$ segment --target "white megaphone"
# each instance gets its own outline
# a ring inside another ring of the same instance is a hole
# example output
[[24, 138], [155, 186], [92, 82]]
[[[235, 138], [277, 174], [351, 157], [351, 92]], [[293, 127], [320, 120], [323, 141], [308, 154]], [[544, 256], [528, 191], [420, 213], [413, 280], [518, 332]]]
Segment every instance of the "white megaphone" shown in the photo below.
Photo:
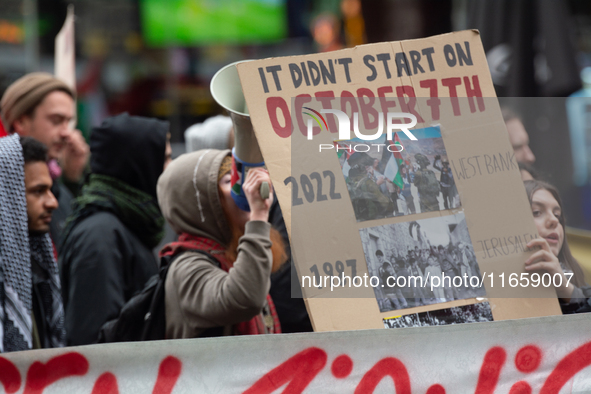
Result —
[[[215, 101], [221, 106], [228, 111], [233, 123], [235, 139], [235, 145], [232, 151], [232, 183], [231, 194], [238, 207], [246, 211], [250, 211], [249, 205], [242, 189], [242, 184], [250, 168], [261, 167], [265, 165], [254, 131], [238, 74], [236, 65], [245, 61], [239, 61], [225, 66], [214, 75], [211, 81], [210, 90]], [[269, 197], [269, 184], [265, 181], [261, 186], [260, 191], [262, 198], [265, 199]]]

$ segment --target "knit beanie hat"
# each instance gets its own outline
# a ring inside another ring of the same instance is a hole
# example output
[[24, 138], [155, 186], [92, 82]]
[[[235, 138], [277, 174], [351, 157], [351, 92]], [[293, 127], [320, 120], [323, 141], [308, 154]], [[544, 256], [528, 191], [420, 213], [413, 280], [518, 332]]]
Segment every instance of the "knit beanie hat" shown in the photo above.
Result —
[[16, 81], [7, 88], [0, 102], [0, 115], [5, 128], [8, 133], [13, 131], [12, 123], [18, 119], [40, 103], [48, 93], [57, 90], [63, 91], [75, 99], [75, 93], [66, 83], [56, 78], [52, 74], [41, 72], [36, 72], [27, 74]]
[[214, 149], [223, 150], [232, 148], [229, 144], [230, 132], [233, 124], [231, 118], [226, 116], [219, 115], [214, 117], [209, 118], [204, 122], [190, 126], [185, 132], [185, 138], [187, 153], [203, 149]]

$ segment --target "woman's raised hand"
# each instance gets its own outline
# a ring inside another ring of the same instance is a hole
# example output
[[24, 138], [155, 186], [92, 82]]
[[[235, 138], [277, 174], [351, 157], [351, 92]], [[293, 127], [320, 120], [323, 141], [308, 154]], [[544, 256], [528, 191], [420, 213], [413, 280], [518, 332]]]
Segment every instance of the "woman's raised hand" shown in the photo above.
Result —
[[531, 249], [532, 248], [539, 247], [540, 249], [531, 255], [525, 262], [525, 269], [527, 272], [538, 271], [544, 271], [553, 276], [557, 274], [562, 276], [562, 287], [556, 287], [557, 294], [559, 298], [570, 299], [574, 289], [574, 286], [566, 277], [558, 259], [551, 251], [547, 241], [542, 238], [537, 238], [530, 241], [526, 246]]

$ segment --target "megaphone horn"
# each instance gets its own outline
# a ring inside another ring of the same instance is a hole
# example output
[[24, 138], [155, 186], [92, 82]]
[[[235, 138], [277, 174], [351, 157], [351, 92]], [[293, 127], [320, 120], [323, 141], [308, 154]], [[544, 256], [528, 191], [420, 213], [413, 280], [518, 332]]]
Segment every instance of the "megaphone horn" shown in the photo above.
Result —
[[[244, 60], [226, 65], [212, 77], [210, 88], [214, 100], [228, 112], [233, 122], [235, 141], [235, 145], [232, 151], [233, 159], [232, 172], [232, 196], [239, 207], [244, 210], [249, 211], [248, 203], [243, 193], [241, 186], [249, 168], [264, 167], [264, 161], [256, 138], [236, 66]], [[269, 198], [269, 186], [265, 181], [261, 186], [260, 192], [263, 199]]]

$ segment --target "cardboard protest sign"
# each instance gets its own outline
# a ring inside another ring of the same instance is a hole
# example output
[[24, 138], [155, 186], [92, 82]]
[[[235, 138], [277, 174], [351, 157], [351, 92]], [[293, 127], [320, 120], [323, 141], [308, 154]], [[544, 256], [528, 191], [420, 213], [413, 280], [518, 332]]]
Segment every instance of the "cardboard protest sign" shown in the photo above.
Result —
[[97, 345], [2, 354], [0, 358], [0, 389], [7, 393], [63, 393], [122, 394], [145, 393], [171, 394], [176, 393], [238, 393], [259, 394], [284, 393], [393, 393], [401, 394], [422, 393], [474, 393], [479, 394], [510, 393], [535, 393], [548, 394], [589, 392], [591, 388], [591, 321], [584, 314], [486, 323], [474, 323], [451, 326], [380, 330], [209, 338]]
[[[520, 282], [528, 254], [525, 244], [538, 235], [495, 94], [478, 31], [463, 31], [424, 39], [366, 45], [328, 53], [245, 62], [237, 67], [254, 128], [290, 233], [295, 262], [315, 331], [384, 327], [384, 321], [395, 313], [405, 315], [473, 304], [486, 297], [495, 320], [561, 314], [550, 275], [542, 285], [540, 274], [536, 284]], [[386, 281], [414, 277], [422, 284], [396, 283], [393, 289]]]

